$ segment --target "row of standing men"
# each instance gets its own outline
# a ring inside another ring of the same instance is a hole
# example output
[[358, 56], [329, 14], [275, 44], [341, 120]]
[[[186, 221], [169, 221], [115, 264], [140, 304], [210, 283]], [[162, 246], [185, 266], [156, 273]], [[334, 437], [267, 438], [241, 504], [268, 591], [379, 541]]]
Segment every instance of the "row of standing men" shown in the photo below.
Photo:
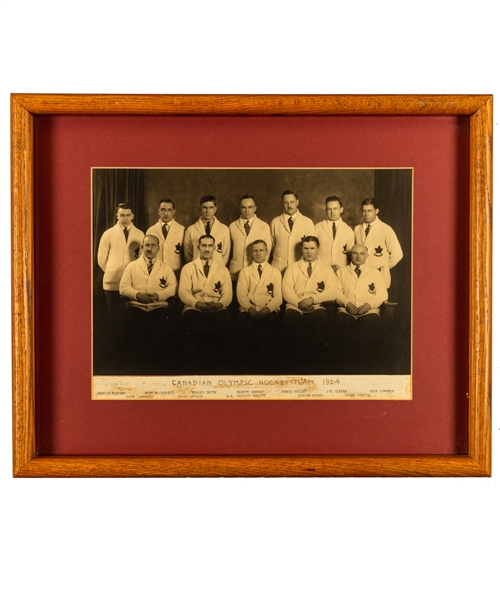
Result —
[[[364, 199], [361, 206], [362, 221], [353, 231], [342, 218], [343, 208], [341, 199], [335, 196], [327, 197], [325, 201], [326, 218], [315, 225], [312, 220], [299, 211], [299, 197], [293, 192], [287, 189], [282, 195], [283, 213], [271, 221], [270, 226], [258, 217], [254, 198], [245, 194], [240, 201], [240, 217], [228, 227], [216, 218], [217, 206], [214, 196], [203, 196], [200, 201], [200, 219], [186, 229], [175, 220], [175, 203], [168, 199], [161, 200], [158, 207], [159, 221], [148, 229], [146, 233], [154, 235], [160, 240], [160, 259], [171, 267], [178, 279], [183, 265], [198, 257], [198, 241], [202, 234], [211, 234], [215, 241], [215, 259], [228, 267], [233, 281], [237, 281], [239, 272], [252, 262], [251, 243], [260, 238], [268, 244], [270, 264], [283, 274], [288, 265], [300, 259], [302, 255], [300, 243], [304, 236], [315, 235], [320, 243], [319, 259], [336, 269], [348, 264], [350, 250], [355, 243], [366, 245], [368, 252], [367, 264], [380, 270], [389, 289], [391, 279], [390, 270], [401, 260], [403, 255], [400, 243], [393, 229], [378, 218], [379, 208], [375, 198]], [[105, 231], [100, 241], [97, 260], [104, 273], [103, 288], [109, 292], [118, 292], [121, 277], [127, 264], [139, 256], [144, 233], [133, 225], [133, 213], [131, 205], [121, 204], [116, 208], [117, 225]]]

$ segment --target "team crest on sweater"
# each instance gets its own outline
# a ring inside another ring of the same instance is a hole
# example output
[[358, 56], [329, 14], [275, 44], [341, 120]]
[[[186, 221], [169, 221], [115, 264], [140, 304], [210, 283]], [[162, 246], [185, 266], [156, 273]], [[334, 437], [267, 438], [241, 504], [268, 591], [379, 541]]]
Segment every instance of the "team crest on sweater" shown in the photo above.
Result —
[[319, 293], [323, 292], [325, 289], [325, 282], [323, 281], [317, 283], [317, 288], [316, 288]]
[[217, 252], [222, 253], [222, 242], [219, 242], [217, 245]]
[[163, 289], [165, 289], [167, 286], [166, 278], [162, 277], [160, 279], [159, 287]]
[[214, 290], [215, 293], [221, 293], [222, 289], [222, 286], [221, 281], [219, 281], [215, 283]]
[[275, 284], [271, 283], [267, 285], [266, 284], [267, 294], [270, 295], [273, 299], [274, 295], [274, 285]]
[[379, 245], [378, 247], [374, 249], [374, 255], [377, 257], [381, 257], [383, 254], [383, 248]]
[[369, 293], [374, 294], [375, 294], [375, 285], [374, 283], [370, 283], [368, 286], [368, 289]]
[[343, 254], [347, 254], [347, 243], [343, 245], [343, 251], [342, 249]]
[[178, 242], [175, 246], [175, 254], [180, 254], [181, 252], [181, 244], [179, 243]]

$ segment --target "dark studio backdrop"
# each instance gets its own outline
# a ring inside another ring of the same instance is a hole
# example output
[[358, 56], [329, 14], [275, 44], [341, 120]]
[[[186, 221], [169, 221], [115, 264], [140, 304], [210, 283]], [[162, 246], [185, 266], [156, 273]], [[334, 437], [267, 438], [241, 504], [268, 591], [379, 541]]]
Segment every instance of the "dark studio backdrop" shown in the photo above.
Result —
[[334, 194], [342, 199], [344, 208], [342, 217], [353, 229], [361, 220], [361, 201], [367, 197], [376, 197], [380, 206], [379, 218], [395, 230], [403, 250], [404, 258], [391, 272], [392, 281], [388, 300], [398, 303], [395, 321], [398, 365], [394, 369], [399, 373], [410, 373], [410, 367], [412, 196], [412, 169], [179, 169], [93, 169], [93, 236], [94, 342], [102, 320], [101, 308], [104, 303], [102, 287], [102, 272], [96, 261], [98, 243], [104, 231], [115, 224], [116, 203], [127, 202], [133, 206], [135, 225], [144, 232], [158, 220], [158, 205], [160, 198], [172, 199], [176, 206], [176, 220], [187, 227], [199, 218], [199, 201], [202, 196], [213, 195], [217, 201], [217, 218], [227, 225], [239, 217], [239, 199], [246, 194], [254, 196], [257, 207], [257, 215], [268, 223], [282, 212], [281, 193], [288, 188], [299, 196], [299, 210], [316, 223], [325, 218], [325, 198]]

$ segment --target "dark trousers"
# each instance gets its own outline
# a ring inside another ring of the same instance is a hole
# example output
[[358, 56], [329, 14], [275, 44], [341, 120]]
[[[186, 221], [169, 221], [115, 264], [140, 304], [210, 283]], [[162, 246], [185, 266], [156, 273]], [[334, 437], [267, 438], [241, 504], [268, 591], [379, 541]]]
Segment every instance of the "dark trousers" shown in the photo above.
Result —
[[376, 314], [369, 314], [356, 318], [344, 312], [340, 312], [336, 315], [335, 322], [335, 335], [337, 352], [344, 362], [349, 365], [356, 371], [362, 371], [366, 373], [376, 372], [378, 369], [381, 351], [381, 334], [380, 317]]
[[327, 327], [328, 321], [326, 309], [321, 308], [304, 314], [292, 309], [286, 309], [283, 318], [283, 338], [285, 346], [284, 355], [287, 361], [287, 366], [299, 374], [315, 373], [321, 371], [325, 358], [325, 343], [327, 339], [328, 331]]
[[229, 369], [233, 356], [233, 333], [235, 329], [228, 310], [224, 309], [216, 312], [203, 312], [196, 310], [188, 310], [183, 313], [181, 325], [182, 331], [182, 352], [181, 363], [183, 367], [195, 373], [202, 374], [210, 374], [214, 369], [221, 370]]
[[175, 343], [171, 333], [171, 309], [162, 307], [148, 312], [134, 306], [128, 306], [125, 312], [123, 324], [122, 347], [126, 353], [131, 370], [136, 373], [157, 373], [166, 374], [173, 372], [172, 365], [172, 357], [175, 352]]

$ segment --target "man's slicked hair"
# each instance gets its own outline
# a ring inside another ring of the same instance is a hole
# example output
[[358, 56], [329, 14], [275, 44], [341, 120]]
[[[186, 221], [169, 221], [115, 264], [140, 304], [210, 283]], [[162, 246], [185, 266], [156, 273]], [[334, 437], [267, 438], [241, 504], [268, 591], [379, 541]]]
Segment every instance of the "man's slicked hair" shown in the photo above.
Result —
[[259, 239], [254, 241], [251, 244], [252, 250], [255, 245], [260, 243], [265, 245], [267, 251], [268, 247], [268, 246], [265, 240], [261, 239]]
[[365, 198], [361, 203], [361, 208], [363, 208], [363, 206], [371, 205], [375, 208], [373, 209], [378, 209], [379, 207], [378, 202], [374, 199], [376, 198]]
[[147, 234], [149, 235], [144, 236], [143, 240], [142, 245], [144, 245], [146, 238], [153, 238], [155, 239], [158, 246], [160, 245], [160, 241], [158, 237], [157, 236], [152, 234]]
[[241, 203], [241, 201], [249, 199], [252, 199], [254, 202], [255, 204], [255, 200], [253, 196], [246, 194], [241, 197], [239, 202]]
[[295, 200], [299, 200], [298, 195], [293, 191], [289, 190], [285, 190], [282, 194], [282, 201], [286, 195], [292, 195], [297, 199]]
[[201, 236], [200, 237], [198, 240], [198, 246], [200, 245], [202, 240], [206, 238], [213, 240], [215, 246], [215, 239], [212, 235], [208, 234], [205, 234]]
[[129, 210], [133, 213], [134, 213], [132, 205], [129, 203], [118, 203], [116, 207], [116, 213], [118, 213], [118, 210], [122, 209], [123, 210]]
[[213, 202], [215, 206], [217, 206], [216, 202], [216, 198], [212, 196], [208, 195], [209, 196], [203, 196], [200, 201], [200, 206], [208, 202]]
[[340, 207], [344, 207], [343, 206], [342, 200], [339, 197], [335, 196], [330, 196], [326, 198], [325, 202], [325, 206], [330, 202], [331, 202], [335, 201], [339, 203]]
[[314, 242], [318, 248], [320, 247], [320, 243], [318, 238], [315, 236], [310, 235], [302, 238], [301, 243], [302, 248], [304, 243]]
[[162, 203], [170, 203], [175, 211], [176, 209], [175, 202], [170, 199], [166, 198], [163, 199], [159, 200], [158, 206], [160, 207]]

